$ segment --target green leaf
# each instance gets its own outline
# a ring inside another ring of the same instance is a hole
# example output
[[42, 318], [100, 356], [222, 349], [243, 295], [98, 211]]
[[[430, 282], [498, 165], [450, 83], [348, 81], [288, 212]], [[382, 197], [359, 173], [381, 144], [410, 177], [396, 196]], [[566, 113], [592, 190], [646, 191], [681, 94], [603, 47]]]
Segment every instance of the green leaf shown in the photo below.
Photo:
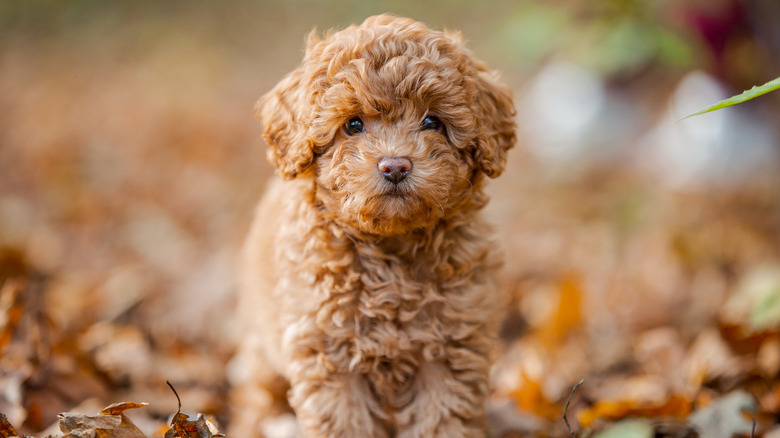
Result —
[[713, 105], [684, 117], [683, 120], [693, 116], [699, 115], [717, 110], [745, 102], [775, 90], [780, 89], [780, 77], [779, 77], [763, 85], [754, 87], [740, 94], [721, 101]]
[[653, 430], [648, 421], [631, 419], [619, 422], [605, 430], [598, 433], [594, 438], [653, 438]]

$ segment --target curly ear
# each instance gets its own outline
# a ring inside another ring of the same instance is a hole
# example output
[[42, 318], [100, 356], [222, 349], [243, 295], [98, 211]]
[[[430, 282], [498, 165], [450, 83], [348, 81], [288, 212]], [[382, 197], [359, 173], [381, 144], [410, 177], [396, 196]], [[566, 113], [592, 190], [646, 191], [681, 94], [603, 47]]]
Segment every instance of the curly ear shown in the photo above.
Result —
[[270, 147], [267, 156], [268, 160], [276, 167], [278, 174], [286, 179], [292, 179], [306, 170], [314, 161], [313, 143], [308, 131], [313, 118], [314, 106], [308, 88], [303, 68], [299, 68], [291, 73], [279, 82], [272, 90], [260, 98], [255, 106], [256, 116], [263, 121], [263, 137]]
[[492, 178], [498, 177], [504, 170], [507, 159], [507, 151], [514, 146], [516, 139], [516, 133], [515, 110], [511, 90], [507, 87], [498, 83], [494, 76], [482, 70], [478, 75], [475, 82], [477, 92], [475, 103], [478, 116], [479, 133], [476, 142], [475, 161], [477, 166], [483, 173]]

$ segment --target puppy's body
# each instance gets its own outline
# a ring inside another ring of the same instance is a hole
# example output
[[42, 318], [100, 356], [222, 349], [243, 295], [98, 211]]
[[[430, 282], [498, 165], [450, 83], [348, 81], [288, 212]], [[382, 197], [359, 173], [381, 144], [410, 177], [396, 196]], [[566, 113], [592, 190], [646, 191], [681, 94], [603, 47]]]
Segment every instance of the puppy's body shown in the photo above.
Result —
[[240, 388], [240, 414], [236, 419], [236, 436], [256, 436], [258, 416], [270, 405], [274, 370], [290, 382], [289, 400], [306, 437], [475, 437], [484, 435], [484, 403], [490, 359], [497, 334], [501, 301], [489, 281], [496, 262], [490, 252], [489, 230], [477, 213], [488, 201], [482, 191], [484, 175], [497, 176], [503, 169], [506, 151], [514, 142], [513, 110], [508, 90], [496, 84], [481, 64], [475, 61], [454, 36], [430, 30], [411, 20], [379, 15], [320, 41], [311, 38], [304, 63], [259, 102], [271, 161], [287, 181], [274, 181], [260, 205], [247, 243], [240, 300], [243, 334], [241, 354], [250, 371]]

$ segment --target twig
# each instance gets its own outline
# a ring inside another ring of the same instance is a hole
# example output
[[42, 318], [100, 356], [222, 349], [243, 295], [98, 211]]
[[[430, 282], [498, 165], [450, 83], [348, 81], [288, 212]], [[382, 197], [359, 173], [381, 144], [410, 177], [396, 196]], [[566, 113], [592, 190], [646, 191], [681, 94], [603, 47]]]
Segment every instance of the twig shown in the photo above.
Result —
[[752, 428], [750, 438], [754, 438], [755, 431], [756, 427], [756, 422], [755, 418], [752, 418]]
[[177, 399], [178, 403], [178, 407], [177, 414], [181, 412], [181, 400], [177, 392], [173, 386], [170, 382], [166, 380], [167, 385], [170, 387]]
[[564, 408], [563, 415], [563, 419], [572, 437], [572, 438], [576, 438], [574, 433], [568, 421], [567, 416], [567, 412], [572, 398], [577, 388], [584, 383], [584, 379], [582, 379], [574, 385], [568, 398]]

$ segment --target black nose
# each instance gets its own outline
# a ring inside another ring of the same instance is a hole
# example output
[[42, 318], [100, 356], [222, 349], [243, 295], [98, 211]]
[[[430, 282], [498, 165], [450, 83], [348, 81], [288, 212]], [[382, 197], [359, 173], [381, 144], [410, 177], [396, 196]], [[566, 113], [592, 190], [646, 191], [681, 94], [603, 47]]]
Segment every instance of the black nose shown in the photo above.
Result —
[[407, 176], [412, 167], [412, 163], [408, 158], [400, 157], [385, 157], [380, 160], [377, 167], [387, 181], [397, 184], [404, 180]]

